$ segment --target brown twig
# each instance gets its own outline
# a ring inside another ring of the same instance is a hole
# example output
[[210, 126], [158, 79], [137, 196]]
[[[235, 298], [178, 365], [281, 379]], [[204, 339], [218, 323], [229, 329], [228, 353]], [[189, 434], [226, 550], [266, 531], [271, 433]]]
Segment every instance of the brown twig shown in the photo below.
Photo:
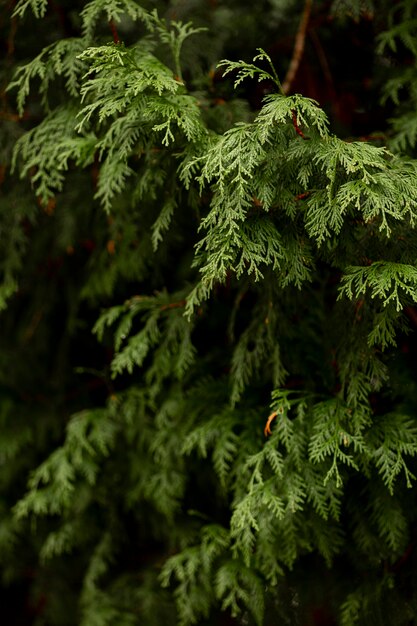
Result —
[[297, 116], [295, 110], [293, 110], [292, 113], [292, 120], [294, 128], [296, 132], [302, 139], [307, 140], [309, 139], [303, 132], [300, 128], [298, 124]]
[[12, 58], [14, 53], [15, 47], [15, 40], [17, 29], [17, 25], [18, 25], [16, 16], [11, 18], [10, 29], [9, 34], [7, 40], [7, 58], [10, 59]]
[[295, 40], [292, 58], [284, 80], [282, 84], [283, 93], [287, 94], [291, 87], [299, 67], [304, 50], [307, 28], [312, 6], [312, 0], [305, 0], [304, 8]]
[[185, 299], [177, 302], [172, 302], [168, 304], [164, 305], [163, 304], [160, 308], [161, 311], [176, 308], [182, 308], [186, 305], [186, 301]]
[[355, 138], [353, 141], [360, 141], [364, 142], [379, 141], [386, 142], [387, 140], [387, 136], [382, 134], [376, 134], [374, 135], [366, 135]]
[[272, 434], [271, 427], [272, 422], [277, 416], [278, 414], [275, 410], [274, 412], [270, 414], [268, 418], [264, 429], [264, 433], [265, 437], [266, 437]]
[[115, 44], [119, 44], [120, 42], [120, 40], [117, 28], [114, 20], [112, 18], [109, 22], [109, 25], [113, 36], [113, 40]]
[[26, 110], [20, 117], [20, 115], [12, 113], [6, 110], [0, 110], [0, 119], [3, 119], [9, 121], [15, 122], [19, 122], [22, 120], [28, 119], [30, 117], [28, 112]]
[[309, 35], [315, 49], [320, 66], [324, 77], [327, 84], [330, 97], [332, 100], [337, 98], [335, 86], [329, 62], [324, 49], [319, 38], [315, 29], [310, 27], [309, 31]]
[[295, 201], [298, 201], [306, 198], [310, 196], [311, 195], [311, 191], [309, 191], [301, 193], [294, 197]]

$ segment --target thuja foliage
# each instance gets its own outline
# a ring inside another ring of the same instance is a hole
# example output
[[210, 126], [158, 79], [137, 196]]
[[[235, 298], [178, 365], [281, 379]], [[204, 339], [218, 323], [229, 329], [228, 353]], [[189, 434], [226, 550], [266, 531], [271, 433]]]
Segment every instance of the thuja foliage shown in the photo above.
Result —
[[[0, 168], [2, 193], [0, 213], [1, 250], [0, 451], [0, 555], [5, 623], [59, 626], [262, 624], [407, 625], [417, 622], [416, 565], [417, 386], [415, 361], [417, 313], [416, 0], [393, 3], [270, 0], [256, 4], [119, 0], [63, 1], [22, 0], [4, 5]], [[360, 40], [356, 80], [346, 77], [346, 51], [337, 47], [341, 37]]]

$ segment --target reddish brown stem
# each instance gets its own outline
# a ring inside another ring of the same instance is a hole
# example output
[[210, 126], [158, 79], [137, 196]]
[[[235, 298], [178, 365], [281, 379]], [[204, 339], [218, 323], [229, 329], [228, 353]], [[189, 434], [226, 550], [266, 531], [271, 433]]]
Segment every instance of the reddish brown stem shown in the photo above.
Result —
[[15, 17], [11, 18], [10, 30], [9, 33], [7, 40], [7, 58], [10, 59], [13, 57], [15, 46], [15, 39], [17, 28], [17, 19], [18, 18]]
[[17, 114], [9, 113], [9, 112], [5, 110], [1, 110], [0, 113], [0, 119], [3, 119], [14, 122], [19, 122], [24, 119], [28, 119], [29, 115], [27, 111], [24, 112], [22, 116], [20, 116]]
[[185, 300], [181, 300], [181, 301], [169, 303], [169, 304], [161, 306], [160, 309], [161, 311], [176, 308], [182, 308], [186, 305], [186, 301]]
[[361, 136], [353, 140], [356, 141], [361, 141], [365, 142], [376, 141], [381, 141], [385, 142], [387, 138], [386, 135], [371, 135]]
[[304, 9], [296, 36], [292, 58], [286, 75], [282, 85], [283, 92], [286, 94], [288, 93], [294, 80], [300, 64], [303, 55], [308, 23], [310, 15], [312, 3], [312, 0], [305, 0]]
[[295, 111], [293, 109], [292, 114], [292, 119], [294, 128], [296, 132], [302, 139], [307, 140], [308, 138], [303, 132], [300, 128], [298, 124], [297, 116]]
[[304, 192], [297, 195], [294, 199], [297, 201], [304, 199], [310, 196], [311, 194], [311, 192], [309, 191], [305, 192]]
[[115, 44], [119, 44], [120, 42], [120, 40], [116, 25], [114, 20], [113, 19], [109, 21], [109, 25], [113, 36], [113, 40]]

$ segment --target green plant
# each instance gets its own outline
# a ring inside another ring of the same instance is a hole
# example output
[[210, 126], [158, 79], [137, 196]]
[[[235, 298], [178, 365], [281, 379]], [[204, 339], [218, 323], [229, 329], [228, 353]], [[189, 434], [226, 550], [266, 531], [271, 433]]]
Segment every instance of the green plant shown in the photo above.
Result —
[[[9, 84], [3, 96], [2, 163], [7, 172], [1, 216], [3, 280], [0, 295], [5, 331], [0, 356], [2, 499], [0, 546], [4, 586], [26, 586], [39, 624], [127, 625], [250, 623], [317, 624], [326, 618], [342, 626], [414, 622], [417, 599], [412, 583], [417, 506], [414, 502], [417, 443], [415, 341], [417, 290], [417, 163], [415, 157], [415, 1], [407, 0], [375, 17], [370, 3], [305, 3], [292, 64], [298, 65], [311, 14], [373, 20], [376, 29], [375, 54], [393, 69], [382, 95], [395, 112], [382, 137], [336, 137], [327, 115], [316, 99], [288, 91], [292, 81], [279, 79], [270, 51], [259, 48], [252, 61], [220, 61], [216, 75], [211, 67], [230, 26], [230, 16], [215, 7], [208, 18], [203, 5], [195, 5], [196, 27], [174, 15], [175, 5], [150, 6], [130, 0], [92, 0], [81, 7], [52, 2], [21, 0], [15, 4], [4, 74]], [[47, 45], [16, 68], [13, 37], [36, 23]], [[301, 15], [296, 3], [275, 1], [268, 7], [277, 22], [297, 25]], [[267, 86], [259, 108], [248, 106], [245, 87]], [[218, 40], [204, 52], [212, 24], [219, 24]]]

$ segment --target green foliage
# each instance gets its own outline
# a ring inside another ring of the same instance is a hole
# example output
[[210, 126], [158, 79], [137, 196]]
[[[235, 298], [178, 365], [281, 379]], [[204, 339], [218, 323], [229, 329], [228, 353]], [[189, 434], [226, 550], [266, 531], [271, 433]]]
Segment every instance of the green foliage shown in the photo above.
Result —
[[343, 279], [343, 284], [341, 290], [341, 294], [347, 295], [350, 299], [357, 298], [369, 288], [371, 291], [371, 299], [378, 297], [382, 300], [383, 307], [387, 307], [390, 303], [394, 303], [397, 312], [404, 308], [399, 298], [399, 292], [405, 296], [409, 296], [408, 300], [414, 303], [417, 299], [417, 294], [413, 284], [417, 279], [417, 274], [414, 267], [400, 264], [377, 262], [367, 267], [356, 267], [346, 268], [346, 273]]
[[[331, 620], [344, 626], [414, 622], [417, 597], [409, 579], [415, 567], [417, 420], [415, 347], [417, 260], [416, 61], [414, 0], [383, 6], [379, 20], [372, 2], [315, 2], [317, 24], [354, 24], [374, 20], [382, 103], [390, 102], [392, 121], [383, 146], [373, 137], [337, 137], [332, 130], [338, 103], [324, 107], [318, 93], [283, 93], [283, 62], [266, 35], [272, 31], [299, 34], [300, 8], [295, 2], [260, 3], [260, 23], [231, 1], [222, 7], [200, 2], [141, 4], [133, 0], [93, 0], [73, 5], [20, 0], [15, 5], [2, 72], [5, 81], [0, 179], [3, 193], [0, 223], [2, 241], [0, 303], [4, 331], [0, 343], [0, 557], [3, 586], [29, 586], [40, 624], [106, 626], [219, 624], [225, 618], [243, 625], [312, 623], [312, 607], [326, 608]], [[263, 48], [248, 62], [249, 48], [239, 49], [234, 29], [251, 23]], [[311, 30], [304, 45], [312, 45], [332, 90], [330, 67], [319, 35]], [[39, 29], [39, 42], [22, 42], [31, 29]]]
[[39, 18], [44, 16], [47, 9], [48, 4], [48, 0], [18, 0], [14, 9], [13, 16], [23, 17], [26, 11], [29, 7], [31, 8], [35, 17]]
[[[214, 597], [214, 588], [212, 578], [215, 563], [228, 546], [228, 532], [216, 525], [206, 525], [202, 531], [201, 544], [184, 549], [181, 553], [168, 559], [161, 572], [162, 586], [168, 586], [173, 575], [178, 582], [175, 592], [175, 597], [178, 610], [180, 624], [195, 624], [201, 616], [207, 617], [209, 613]], [[217, 585], [216, 595], [221, 598], [226, 590], [223, 586]]]
[[18, 68], [13, 81], [9, 83], [8, 90], [17, 89], [18, 93], [16, 98], [18, 114], [22, 117], [24, 109], [31, 87], [31, 80], [40, 79], [39, 91], [42, 95], [42, 103], [48, 110], [48, 91], [55, 78], [62, 76], [64, 80], [64, 85], [70, 96], [77, 97], [79, 92], [79, 80], [84, 68], [79, 58], [80, 53], [84, 50], [85, 42], [82, 38], [69, 38], [52, 44], [44, 49], [37, 57], [27, 64]]
[[235, 88], [246, 78], [253, 78], [257, 76], [259, 82], [266, 80], [272, 81], [278, 88], [281, 93], [282, 91], [282, 87], [275, 69], [270, 57], [265, 51], [260, 48], [258, 50], [259, 54], [254, 57], [253, 61], [259, 61], [266, 60], [270, 66], [272, 73], [266, 71], [253, 63], [247, 63], [244, 61], [234, 62], [227, 60], [221, 60], [217, 66], [225, 68], [224, 75], [237, 70], [237, 77], [234, 84]]
[[[417, 97], [415, 83], [416, 69], [415, 60], [417, 53], [415, 37], [417, 22], [414, 16], [415, 4], [412, 0], [406, 0], [395, 7], [391, 8], [388, 14], [388, 28], [379, 35], [378, 49], [379, 53], [389, 52], [395, 54], [399, 47], [404, 47], [412, 57], [413, 61], [409, 66], [405, 66], [393, 76], [389, 76], [384, 89], [384, 100], [391, 100], [397, 105], [401, 105], [397, 115], [391, 120], [393, 132], [391, 143], [392, 148], [397, 151], [405, 152], [415, 147], [417, 129], [410, 111], [414, 108]], [[400, 90], [407, 91], [407, 99], [400, 98]]]

